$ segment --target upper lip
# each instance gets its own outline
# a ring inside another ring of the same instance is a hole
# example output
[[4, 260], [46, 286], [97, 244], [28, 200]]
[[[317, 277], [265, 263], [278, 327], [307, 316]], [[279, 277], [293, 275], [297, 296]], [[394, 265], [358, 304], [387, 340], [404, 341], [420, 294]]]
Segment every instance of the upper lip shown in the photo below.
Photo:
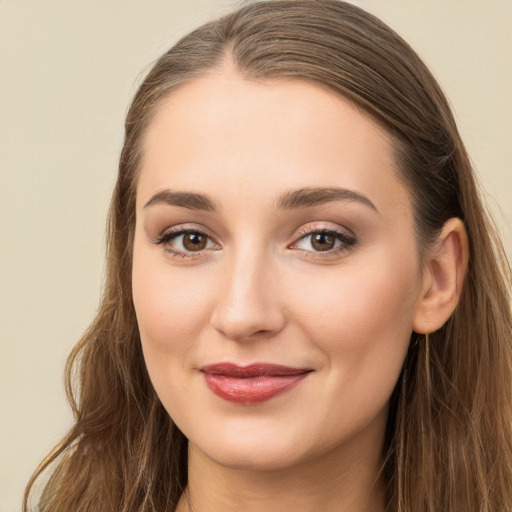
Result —
[[283, 365], [268, 363], [256, 363], [248, 365], [239, 365], [228, 362], [223, 362], [204, 366], [199, 370], [210, 375], [219, 375], [236, 378], [248, 378], [268, 376], [287, 376], [300, 375], [312, 371], [310, 368], [296, 368]]

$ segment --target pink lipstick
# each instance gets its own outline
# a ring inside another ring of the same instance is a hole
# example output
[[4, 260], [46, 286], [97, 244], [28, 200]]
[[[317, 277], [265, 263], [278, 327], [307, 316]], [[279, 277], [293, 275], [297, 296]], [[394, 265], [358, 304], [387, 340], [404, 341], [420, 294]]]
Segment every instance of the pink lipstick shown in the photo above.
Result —
[[232, 363], [219, 363], [202, 367], [200, 371], [204, 374], [207, 385], [212, 392], [225, 400], [241, 404], [254, 404], [266, 401], [293, 388], [313, 370], [303, 369], [265, 363], [258, 363], [245, 366], [239, 366]]

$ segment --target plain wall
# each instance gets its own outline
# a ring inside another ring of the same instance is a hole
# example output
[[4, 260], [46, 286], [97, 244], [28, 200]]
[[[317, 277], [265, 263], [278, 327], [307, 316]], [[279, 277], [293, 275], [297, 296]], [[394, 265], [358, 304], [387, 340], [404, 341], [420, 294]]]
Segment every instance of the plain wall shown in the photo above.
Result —
[[[208, 0], [65, 0], [0, 0], [0, 333], [0, 512], [20, 511], [22, 490], [33, 469], [70, 426], [71, 419], [63, 391], [64, 358], [92, 319], [98, 303], [103, 267], [103, 237], [106, 213], [122, 141], [124, 114], [144, 69], [178, 37], [214, 15], [225, 11], [235, 2]], [[355, 2], [380, 16], [408, 40], [432, 69], [451, 101], [465, 142], [483, 183], [504, 238], [508, 253], [512, 255], [512, 92], [512, 0], [413, 0], [407, 1], [363, 0]]]

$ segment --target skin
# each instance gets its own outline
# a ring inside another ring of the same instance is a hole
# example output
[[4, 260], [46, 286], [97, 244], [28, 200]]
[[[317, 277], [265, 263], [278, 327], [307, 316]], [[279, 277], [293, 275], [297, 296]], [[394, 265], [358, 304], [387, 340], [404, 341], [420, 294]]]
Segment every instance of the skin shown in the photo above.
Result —
[[[466, 262], [464, 228], [455, 218], [448, 222], [432, 255], [421, 261], [415, 242], [411, 198], [394, 165], [390, 136], [375, 122], [343, 98], [318, 85], [293, 80], [249, 81], [228, 66], [195, 80], [172, 93], [159, 108], [147, 131], [138, 185], [133, 267], [133, 296], [146, 364], [153, 384], [166, 410], [189, 440], [189, 486], [179, 511], [372, 511], [384, 510], [384, 497], [378, 479], [389, 398], [398, 378], [413, 330], [430, 333], [444, 323], [455, 307]], [[243, 365], [266, 362], [313, 370], [298, 386], [263, 403], [250, 405], [227, 402], [207, 389], [201, 366], [228, 361]], [[319, 187], [343, 188], [365, 197], [373, 206], [357, 197], [343, 198], [301, 208], [276, 209], [279, 198], [289, 191]], [[207, 194], [216, 212], [166, 203], [162, 191]], [[183, 245], [182, 235], [158, 244], [159, 237], [177, 225], [210, 237], [201, 251]], [[353, 244], [339, 239], [331, 250], [319, 251], [309, 233], [334, 228], [351, 237]]]

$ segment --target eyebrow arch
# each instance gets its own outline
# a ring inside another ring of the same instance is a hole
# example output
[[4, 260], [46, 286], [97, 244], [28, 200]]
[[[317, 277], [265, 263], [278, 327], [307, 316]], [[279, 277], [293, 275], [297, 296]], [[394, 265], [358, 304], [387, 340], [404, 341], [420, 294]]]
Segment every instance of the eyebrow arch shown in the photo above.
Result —
[[[316, 206], [335, 201], [355, 201], [369, 207], [378, 213], [377, 207], [367, 197], [360, 193], [349, 189], [333, 187], [318, 187], [316, 188], [303, 188], [286, 192], [278, 198], [276, 205], [277, 210], [299, 209]], [[163, 204], [182, 207], [194, 210], [213, 212], [217, 212], [219, 210], [208, 196], [203, 194], [191, 192], [179, 192], [165, 189], [152, 196], [144, 206], [146, 208], [158, 204]]]
[[295, 209], [304, 208], [321, 205], [333, 201], [355, 201], [369, 207], [378, 213], [378, 209], [372, 201], [362, 194], [358, 192], [344, 188], [330, 187], [322, 188], [304, 188], [287, 192], [280, 197], [277, 203], [277, 209]]
[[182, 207], [194, 210], [199, 210], [212, 212], [216, 212], [217, 208], [211, 199], [207, 196], [202, 194], [189, 192], [177, 192], [167, 189], [154, 194], [144, 206], [146, 208], [158, 204], [163, 204]]

